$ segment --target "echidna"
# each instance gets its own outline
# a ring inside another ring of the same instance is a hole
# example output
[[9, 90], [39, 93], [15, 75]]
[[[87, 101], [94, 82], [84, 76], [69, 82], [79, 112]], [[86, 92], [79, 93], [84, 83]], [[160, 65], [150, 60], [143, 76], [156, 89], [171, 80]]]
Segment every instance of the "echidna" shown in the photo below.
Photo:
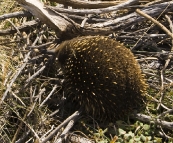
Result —
[[118, 42], [114, 40], [107, 37], [101, 36], [84, 36], [82, 37], [78, 37], [68, 41], [63, 42], [57, 49], [57, 54], [58, 60], [62, 67], [63, 72], [65, 76], [65, 88], [68, 92], [67, 99], [68, 97], [78, 102], [82, 106], [83, 106], [86, 112], [96, 117], [102, 117], [114, 119], [122, 119], [134, 110], [140, 108], [145, 98], [143, 95], [146, 89], [146, 85], [145, 81], [138, 64], [130, 50]]

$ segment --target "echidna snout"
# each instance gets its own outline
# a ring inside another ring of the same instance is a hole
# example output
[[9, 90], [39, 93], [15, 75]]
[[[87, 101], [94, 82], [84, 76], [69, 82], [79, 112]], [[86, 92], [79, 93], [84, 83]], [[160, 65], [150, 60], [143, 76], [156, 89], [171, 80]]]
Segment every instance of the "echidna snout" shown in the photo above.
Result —
[[134, 108], [138, 109], [143, 105], [143, 101], [145, 98], [142, 93], [146, 91], [146, 86], [144, 78], [141, 72], [140, 68], [131, 51], [118, 42], [103, 36], [85, 36], [81, 37], [75, 38], [71, 40], [63, 42], [59, 47], [57, 56], [60, 63], [62, 67], [63, 72], [65, 76], [65, 81], [64, 86], [67, 93], [67, 97], [77, 101], [80, 105], [84, 106], [86, 112], [96, 117], [101, 116], [116, 119], [122, 118], [132, 112]]

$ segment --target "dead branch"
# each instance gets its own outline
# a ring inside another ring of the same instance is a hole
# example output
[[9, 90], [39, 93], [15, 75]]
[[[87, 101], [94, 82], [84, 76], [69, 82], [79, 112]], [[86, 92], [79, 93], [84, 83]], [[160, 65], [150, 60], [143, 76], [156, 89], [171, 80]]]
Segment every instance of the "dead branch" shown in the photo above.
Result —
[[169, 31], [171, 30], [169, 30], [163, 25], [159, 22], [150, 16], [143, 12], [138, 9], [135, 11], [142, 16], [143, 16], [149, 20], [150, 20], [157, 25], [164, 31], [165, 31], [167, 35], [169, 35], [173, 40], [173, 34]]
[[75, 14], [84, 14], [82, 15], [89, 14], [101, 14], [110, 12], [119, 10], [125, 8], [123, 7], [127, 7], [133, 4], [137, 4], [138, 0], [129, 0], [127, 1], [122, 3], [122, 2], [119, 4], [118, 5], [104, 8], [96, 9], [90, 9], [92, 10], [88, 9], [70, 9], [58, 8], [50, 6], [46, 6], [57, 11], [58, 12], [64, 13]]
[[[135, 23], [144, 21], [145, 20], [144, 18], [140, 16], [135, 13], [131, 13], [131, 14], [118, 18], [117, 18], [113, 20], [109, 20], [106, 22], [93, 24], [90, 26], [94, 27], [98, 27], [100, 28], [116, 25], [118, 26], [114, 26], [113, 29], [117, 29], [121, 27], [128, 27], [126, 26], [131, 25]], [[153, 5], [142, 9], [140, 10], [146, 14], [150, 14], [153, 17], [158, 16], [165, 8], [165, 12], [172, 10], [173, 2], [164, 2], [166, 3], [160, 3], [162, 4]]]
[[72, 120], [76, 121], [76, 120], [79, 116], [80, 115], [80, 111], [77, 111], [74, 113], [64, 121], [50, 133], [47, 137], [43, 138], [41, 138], [41, 143], [45, 143], [55, 135], [62, 127], [66, 125]]
[[73, 0], [51, 0], [49, 1], [55, 2], [66, 5], [71, 6], [74, 8], [90, 8], [88, 9], [94, 8], [92, 9], [97, 8], [105, 8], [111, 6], [117, 5], [121, 3], [126, 1], [127, 0], [119, 1], [89, 1]]
[[[35, 26], [39, 24], [39, 22], [35, 20], [31, 20], [33, 21], [29, 21], [20, 26], [16, 26], [17, 29], [22, 32], [23, 31], [25, 31], [29, 29], [33, 26]], [[0, 30], [0, 36], [12, 34], [16, 33], [16, 29], [14, 28], [10, 28], [5, 30]]]
[[68, 137], [68, 141], [71, 142], [85, 143], [95, 143], [95, 141], [84, 137], [82, 137], [76, 134], [71, 133]]
[[135, 117], [141, 121], [148, 122], [149, 123], [153, 122], [158, 125], [160, 125], [164, 128], [166, 128], [172, 130], [173, 128], [173, 122], [170, 122], [164, 121], [160, 119], [155, 119], [149, 116], [142, 114], [136, 114]]
[[56, 12], [50, 9], [47, 9], [40, 1], [36, 0], [29, 0], [31, 1], [23, 0], [16, 0], [21, 4], [34, 15], [40, 19], [43, 23], [45, 23], [56, 31], [56, 34], [61, 37], [61, 34], [63, 38], [63, 35], [68, 33], [69, 39], [71, 36], [72, 38], [74, 34], [75, 36], [79, 30], [79, 25], [77, 24], [66, 16], [62, 14]]
[[6, 14], [0, 16], [0, 20], [4, 20], [10, 18], [21, 17], [19, 16], [23, 17], [21, 16], [29, 17], [33, 15], [27, 11], [17, 11], [19, 12], [15, 12]]
[[[57, 36], [62, 37], [62, 39], [72, 38], [77, 36], [80, 35], [92, 35], [101, 34], [101, 35], [105, 34], [109, 34], [113, 32], [112, 30], [116, 31], [122, 29], [140, 21], [141, 22], [145, 20], [143, 17], [139, 17], [136, 13], [134, 13], [118, 18], [106, 21], [106, 22], [99, 23], [87, 25], [85, 27], [81, 28], [79, 24], [76, 23], [63, 14], [57, 13], [60, 12], [65, 12], [78, 14], [82, 12], [83, 14], [87, 14], [87, 10], [77, 10], [69, 9], [71, 10], [66, 9], [51, 7], [44, 7], [43, 3], [32, 1], [34, 0], [30, 1], [22, 0], [24, 1], [18, 0], [16, 1], [19, 1], [26, 8], [30, 11], [43, 22], [45, 23], [56, 31], [57, 35]], [[153, 16], [157, 16], [158, 14], [162, 12], [163, 8], [166, 8], [165, 12], [170, 10], [173, 9], [172, 4], [173, 6], [173, 2], [167, 2], [163, 3], [150, 6], [147, 7], [142, 9], [142, 11]], [[110, 11], [118, 9], [125, 6], [130, 5], [130, 2], [136, 2], [134, 1], [128, 1], [128, 2], [112, 7], [112, 9], [95, 10], [89, 10], [89, 13], [95, 13], [99, 13], [110, 12]], [[57, 12], [53, 11], [57, 9]]]

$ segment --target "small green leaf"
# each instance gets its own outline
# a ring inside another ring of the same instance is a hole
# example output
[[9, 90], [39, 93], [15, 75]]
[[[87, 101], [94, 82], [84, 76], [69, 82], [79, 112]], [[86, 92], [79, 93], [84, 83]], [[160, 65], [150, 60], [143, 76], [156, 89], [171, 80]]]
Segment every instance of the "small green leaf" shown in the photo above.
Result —
[[134, 141], [140, 141], [140, 137], [134, 137]]
[[142, 133], [141, 136], [140, 136], [142, 141], [146, 141], [146, 138]]
[[124, 130], [120, 128], [118, 129], [119, 135], [122, 135], [126, 134], [126, 130], [125, 132]]
[[157, 143], [162, 143], [162, 138], [154, 137], [154, 142]]
[[150, 129], [150, 125], [144, 124], [143, 127], [144, 130], [149, 130]]
[[128, 134], [132, 137], [134, 137], [134, 132], [133, 134], [130, 130]]
[[150, 141], [152, 137], [151, 136], [147, 136], [146, 139], [148, 141]]
[[129, 142], [130, 143], [134, 143], [134, 139], [130, 139]]
[[125, 140], [128, 140], [132, 137], [128, 134], [125, 134], [124, 137]]

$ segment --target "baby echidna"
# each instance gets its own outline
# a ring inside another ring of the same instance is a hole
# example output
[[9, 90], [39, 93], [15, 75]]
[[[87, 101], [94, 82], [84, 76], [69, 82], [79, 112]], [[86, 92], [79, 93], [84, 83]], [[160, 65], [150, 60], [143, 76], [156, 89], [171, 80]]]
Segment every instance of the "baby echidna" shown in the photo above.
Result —
[[78, 37], [68, 41], [63, 42], [57, 49], [57, 56], [60, 63], [65, 76], [65, 89], [70, 92], [67, 94], [67, 98], [71, 98], [76, 101], [80, 103], [81, 106], [83, 106], [86, 112], [96, 117], [96, 116], [114, 119], [121, 119], [126, 116], [134, 110], [140, 108], [145, 98], [143, 95], [146, 89], [145, 81], [139, 66], [130, 50], [123, 46], [123, 45], [116, 41], [103, 36], [85, 36], [83, 37]]

